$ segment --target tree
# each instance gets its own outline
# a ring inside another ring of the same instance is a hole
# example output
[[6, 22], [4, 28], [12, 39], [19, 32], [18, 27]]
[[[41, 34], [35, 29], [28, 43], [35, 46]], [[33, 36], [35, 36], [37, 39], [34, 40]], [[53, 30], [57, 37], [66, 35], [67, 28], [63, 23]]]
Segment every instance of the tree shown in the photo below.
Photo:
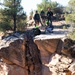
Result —
[[54, 19], [56, 20], [60, 20], [61, 18], [61, 14], [65, 13], [63, 11], [63, 9], [64, 7], [55, 1], [47, 0], [41, 0], [43, 1], [39, 4], [37, 6], [38, 11], [41, 12], [41, 9], [44, 10], [45, 14], [47, 13], [48, 9], [48, 8], [52, 8], [51, 9], [53, 13], [54, 14], [55, 14], [54, 18], [55, 17]]
[[[61, 12], [64, 12], [61, 10], [63, 6], [56, 2], [57, 1], [53, 2], [50, 0], [42, 0], [42, 2], [41, 3], [37, 5], [37, 8], [40, 13], [41, 9], [45, 11], [46, 13], [49, 6], [53, 11], [55, 13], [57, 13], [57, 11], [55, 11], [60, 9]], [[59, 12], [58, 11], [58, 13], [59, 13]]]
[[37, 8], [40, 13], [41, 9], [45, 11], [46, 13], [47, 11], [47, 9], [49, 6], [48, 0], [42, 0], [42, 3], [38, 4], [37, 3]]
[[[3, 15], [5, 16], [5, 20], [6, 19], [12, 23], [13, 23], [14, 27], [13, 28], [15, 32], [17, 27], [18, 22], [19, 22], [26, 19], [26, 14], [23, 10], [22, 6], [20, 5], [21, 1], [22, 0], [4, 0], [3, 5], [4, 3], [5, 9], [4, 7]], [[21, 20], [20, 21], [20, 19], [21, 19]]]
[[70, 24], [75, 23], [75, 0], [70, 0], [68, 3], [68, 5], [66, 9], [67, 9], [68, 14], [65, 15], [66, 17], [67, 22], [72, 23]]
[[68, 30], [72, 31], [68, 34], [68, 37], [74, 39], [75, 41], [75, 0], [70, 0], [68, 3], [68, 5], [66, 9], [68, 9], [65, 11], [69, 12], [65, 14], [65, 18], [66, 20], [70, 25], [70, 29]]

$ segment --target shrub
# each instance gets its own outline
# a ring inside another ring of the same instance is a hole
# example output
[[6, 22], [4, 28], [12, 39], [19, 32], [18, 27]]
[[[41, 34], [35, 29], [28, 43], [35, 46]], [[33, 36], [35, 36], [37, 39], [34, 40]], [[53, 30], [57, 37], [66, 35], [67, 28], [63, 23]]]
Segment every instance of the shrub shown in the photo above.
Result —
[[7, 23], [6, 22], [2, 22], [1, 24], [0, 22], [0, 31], [12, 30], [12, 27]]

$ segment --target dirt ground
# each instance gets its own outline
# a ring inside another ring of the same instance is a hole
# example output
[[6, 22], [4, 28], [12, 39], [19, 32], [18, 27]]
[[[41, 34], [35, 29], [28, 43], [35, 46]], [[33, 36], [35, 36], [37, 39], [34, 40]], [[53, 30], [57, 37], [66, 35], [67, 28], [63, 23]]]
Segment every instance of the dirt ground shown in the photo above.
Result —
[[[54, 27], [54, 29], [62, 30], [65, 29], [66, 29], [71, 25], [67, 24], [66, 23], [63, 19], [63, 21], [53, 21], [52, 24]], [[33, 23], [31, 26], [30, 24], [27, 28], [27, 30], [29, 30], [36, 27], [35, 26]], [[39, 26], [40, 31], [41, 30], [45, 30], [46, 26], [45, 25], [43, 26], [42, 27], [40, 23]], [[30, 20], [30, 22], [31, 22], [31, 21]]]

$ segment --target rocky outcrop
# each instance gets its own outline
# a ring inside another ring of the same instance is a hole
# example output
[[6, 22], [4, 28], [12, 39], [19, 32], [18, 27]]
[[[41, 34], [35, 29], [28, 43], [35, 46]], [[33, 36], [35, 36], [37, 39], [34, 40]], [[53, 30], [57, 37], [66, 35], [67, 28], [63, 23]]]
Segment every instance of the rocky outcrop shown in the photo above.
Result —
[[15, 64], [16, 64], [22, 67], [25, 67], [25, 48], [24, 44], [26, 44], [22, 41], [24, 40], [19, 39], [17, 40], [13, 41], [15, 42], [10, 43], [8, 47], [2, 48], [1, 48], [0, 52], [0, 56]]
[[[19, 36], [15, 36], [15, 34], [5, 38], [4, 40], [3, 38], [0, 48], [0, 57], [2, 57], [2, 60], [6, 62], [4, 63], [10, 64], [8, 65], [9, 71], [9, 73], [7, 74], [11, 75], [15, 74], [13, 75], [42, 75], [41, 71], [42, 69], [42, 65], [40, 57], [40, 52], [37, 47], [35, 43], [34, 44], [32, 36], [28, 34], [28, 31], [27, 34], [21, 34], [23, 35], [16, 34]], [[18, 70], [17, 72], [15, 71]], [[23, 72], [20, 72], [21, 71]]]
[[46, 75], [74, 75], [75, 73], [74, 67], [75, 63], [74, 65], [75, 60], [74, 57], [75, 53], [74, 48], [75, 50], [75, 44], [74, 40], [69, 39], [65, 39], [63, 42], [61, 38], [55, 39], [57, 38], [53, 39], [55, 38], [51, 39], [53, 38], [48, 39], [50, 38], [46, 39], [44, 39], [45, 37], [43, 39], [43, 37], [40, 39], [37, 38], [37, 40], [36, 38], [34, 42], [36, 43], [40, 51], [42, 64], [43, 64], [42, 74], [44, 75], [48, 74]]
[[62, 55], [64, 54], [58, 55], [60, 54], [54, 53], [56, 54], [52, 54], [51, 58], [49, 60], [49, 64], [45, 64], [45, 66], [47, 66], [51, 72], [52, 74], [49, 75], [72, 75], [72, 74], [74, 71], [73, 72], [71, 71], [73, 68], [71, 70], [69, 69], [71, 66], [73, 61], [72, 58], [70, 58], [66, 56]]
[[66, 38], [68, 39], [65, 39], [63, 43], [62, 50], [61, 52], [66, 55], [71, 57], [75, 58], [75, 40], [70, 39]]
[[[1, 59], [0, 66], [1, 64], [0, 69], [1, 67], [0, 73], [4, 73], [1, 71], [4, 71], [5, 75], [47, 75], [45, 74], [50, 75], [74, 75], [75, 73], [75, 68], [74, 70], [75, 64], [74, 53], [75, 45], [74, 41], [70, 39], [65, 39], [64, 42], [60, 39], [64, 38], [59, 35], [54, 37], [53, 35], [43, 35], [42, 38], [38, 38], [38, 36], [34, 37], [35, 35], [34, 36], [34, 32], [33, 30], [31, 31], [27, 31], [27, 32], [22, 34], [18, 33], [15, 33], [10, 36], [8, 36], [5, 38], [1, 40], [0, 47], [0, 55]], [[40, 34], [39, 36], [41, 36]]]
[[[57, 50], [57, 52], [61, 51], [62, 46], [62, 42], [61, 39], [48, 39], [44, 40], [35, 40], [35, 42], [37, 45], [40, 51], [46, 51], [50, 53], [55, 53]], [[59, 48], [58, 47], [60, 47], [60, 50], [58, 50]], [[60, 45], [61, 46], [59, 46], [59, 45]]]
[[42, 39], [46, 37], [42, 37], [41, 39], [39, 38], [35, 38], [34, 42], [35, 42], [38, 47], [39, 51], [40, 50], [42, 65], [43, 63], [42, 67], [43, 65], [42, 71], [42, 75], [47, 75], [45, 74], [49, 75], [53, 75], [52, 70], [51, 72], [48, 66], [45, 65], [48, 64], [49, 64], [51, 56], [52, 56], [52, 54], [56, 53], [56, 52], [60, 54], [61, 52], [63, 42], [62, 42], [61, 38], [57, 38], [53, 39], [55, 38], [50, 38], [44, 39]]

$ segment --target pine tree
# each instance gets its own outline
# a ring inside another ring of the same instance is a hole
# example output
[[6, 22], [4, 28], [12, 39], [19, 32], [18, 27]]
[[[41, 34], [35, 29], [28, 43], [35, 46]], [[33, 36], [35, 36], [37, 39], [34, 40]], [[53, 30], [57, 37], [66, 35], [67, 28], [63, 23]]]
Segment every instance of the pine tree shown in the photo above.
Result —
[[8, 19], [12, 21], [14, 26], [13, 29], [15, 31], [16, 31], [17, 25], [19, 20], [19, 23], [21, 19], [21, 21], [26, 19], [26, 14], [23, 10], [23, 7], [21, 5], [21, 0], [4, 0], [4, 3], [3, 3], [5, 7], [4, 6], [4, 11], [3, 15], [5, 15]]

